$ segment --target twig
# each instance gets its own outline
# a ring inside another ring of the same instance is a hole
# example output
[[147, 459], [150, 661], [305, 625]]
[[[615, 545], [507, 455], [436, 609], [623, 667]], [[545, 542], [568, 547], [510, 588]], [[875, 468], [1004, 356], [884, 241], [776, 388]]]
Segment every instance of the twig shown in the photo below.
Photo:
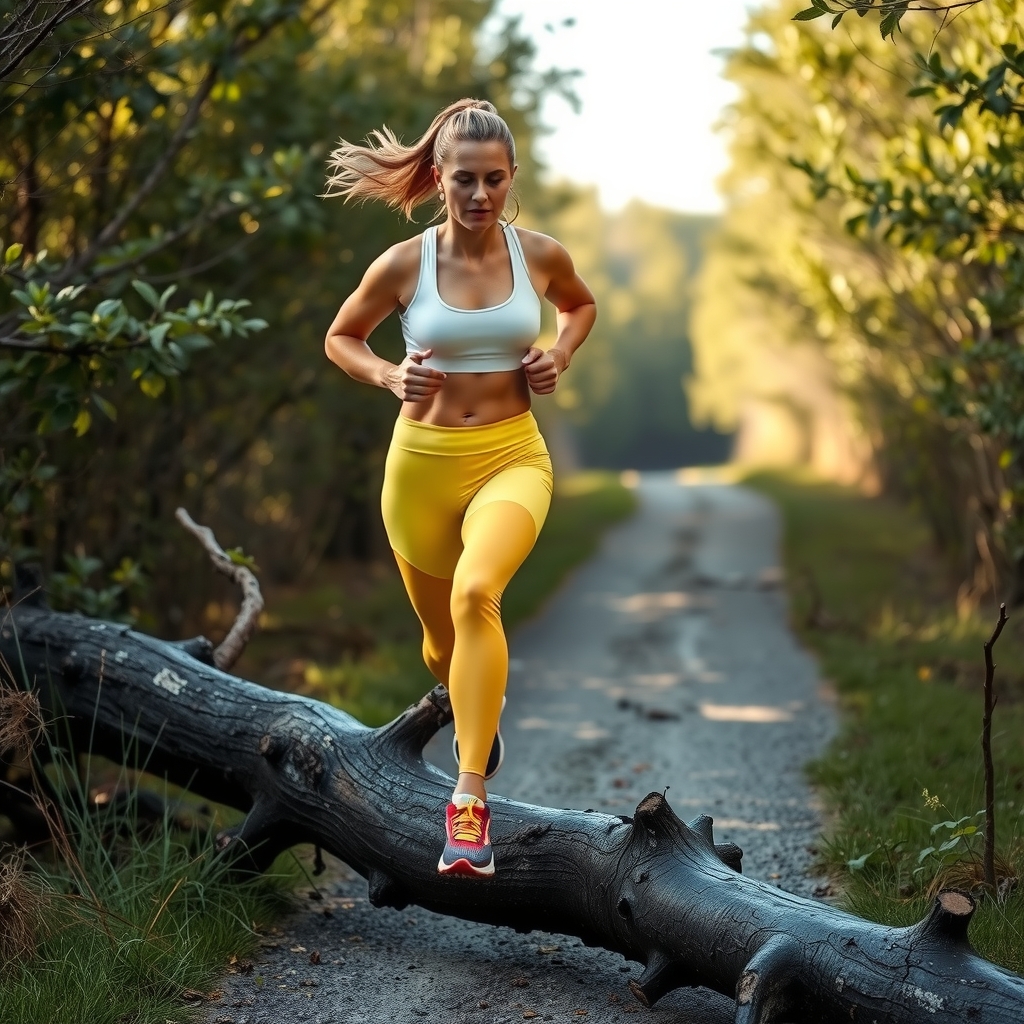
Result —
[[258, 618], [264, 607], [264, 603], [258, 581], [252, 571], [246, 566], [234, 563], [220, 546], [210, 528], [197, 524], [184, 508], [179, 507], [175, 514], [178, 521], [198, 539], [209, 555], [214, 566], [218, 571], [232, 579], [241, 587], [243, 594], [242, 606], [228, 634], [214, 651], [213, 656], [216, 667], [224, 671], [229, 670], [239, 658], [248, 642], [258, 627]]
[[992, 659], [992, 650], [1007, 620], [1005, 603], [1001, 603], [998, 621], [992, 634], [984, 646], [985, 665], [986, 669], [984, 687], [984, 706], [982, 744], [984, 764], [985, 793], [984, 872], [985, 883], [996, 893], [996, 884], [994, 860], [995, 832], [994, 811], [994, 772], [991, 745], [991, 730], [992, 712], [996, 702], [993, 692], [994, 670], [995, 666]]

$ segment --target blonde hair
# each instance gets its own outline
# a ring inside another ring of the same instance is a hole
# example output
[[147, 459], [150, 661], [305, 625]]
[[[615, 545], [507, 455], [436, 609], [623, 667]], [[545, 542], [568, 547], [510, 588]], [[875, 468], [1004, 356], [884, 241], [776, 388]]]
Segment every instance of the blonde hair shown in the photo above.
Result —
[[515, 167], [515, 143], [509, 127], [489, 101], [465, 98], [454, 102], [436, 115], [426, 132], [411, 146], [404, 146], [388, 126], [372, 132], [365, 146], [356, 145], [342, 139], [329, 157], [326, 197], [339, 196], [363, 200], [378, 199], [401, 211], [411, 220], [414, 208], [437, 195], [431, 169], [435, 165], [440, 167], [456, 143], [464, 141], [499, 142], [506, 147], [510, 168]]

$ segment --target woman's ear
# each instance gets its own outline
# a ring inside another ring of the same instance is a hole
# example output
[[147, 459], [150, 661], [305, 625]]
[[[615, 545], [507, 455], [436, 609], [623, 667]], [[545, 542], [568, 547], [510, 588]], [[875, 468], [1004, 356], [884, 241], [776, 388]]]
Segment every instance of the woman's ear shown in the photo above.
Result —
[[436, 165], [432, 165], [431, 169], [433, 180], [435, 185], [440, 184], [442, 175], [440, 169]]

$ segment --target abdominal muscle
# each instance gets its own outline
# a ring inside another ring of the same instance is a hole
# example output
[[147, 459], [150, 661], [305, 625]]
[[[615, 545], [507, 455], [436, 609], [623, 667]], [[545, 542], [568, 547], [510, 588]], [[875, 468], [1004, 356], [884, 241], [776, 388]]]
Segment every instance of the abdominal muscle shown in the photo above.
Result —
[[401, 415], [415, 421], [431, 425], [455, 427], [491, 424], [520, 414], [530, 409], [530, 393], [525, 371], [518, 370], [495, 372], [449, 372], [436, 394], [422, 401], [404, 401], [401, 408]]

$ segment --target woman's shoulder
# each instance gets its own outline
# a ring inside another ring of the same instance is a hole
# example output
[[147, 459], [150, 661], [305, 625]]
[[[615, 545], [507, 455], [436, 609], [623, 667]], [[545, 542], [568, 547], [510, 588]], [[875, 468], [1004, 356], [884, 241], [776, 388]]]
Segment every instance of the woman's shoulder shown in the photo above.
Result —
[[370, 266], [370, 272], [373, 277], [388, 280], [400, 279], [418, 271], [421, 259], [422, 233], [392, 245], [377, 257]]
[[555, 239], [541, 232], [516, 226], [512, 226], [521, 244], [524, 254], [531, 265], [550, 270], [557, 267], [569, 257], [565, 248]]

